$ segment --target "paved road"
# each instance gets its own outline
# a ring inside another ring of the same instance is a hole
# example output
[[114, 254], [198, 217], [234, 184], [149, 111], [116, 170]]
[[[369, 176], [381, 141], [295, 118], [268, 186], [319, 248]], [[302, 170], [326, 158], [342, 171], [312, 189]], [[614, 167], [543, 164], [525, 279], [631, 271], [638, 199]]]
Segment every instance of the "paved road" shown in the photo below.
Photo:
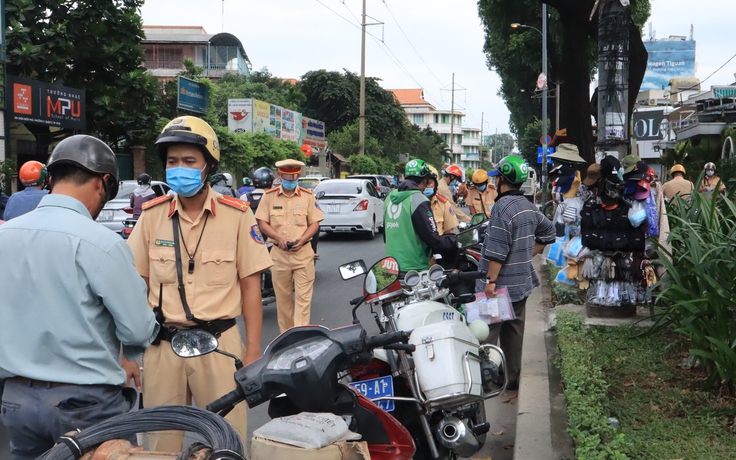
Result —
[[[320, 260], [317, 262], [315, 288], [312, 312], [312, 322], [331, 328], [350, 324], [352, 319], [349, 299], [362, 294], [362, 277], [346, 281], [340, 278], [337, 268], [341, 264], [358, 259], [363, 259], [369, 266], [384, 256], [383, 235], [379, 235], [371, 242], [362, 235], [344, 234], [322, 235], [319, 245]], [[516, 411], [516, 400], [508, 397], [516, 393], [509, 393], [488, 401], [486, 407], [488, 418], [492, 425], [486, 445], [475, 457], [480, 458], [491, 457], [495, 460], [510, 460], [514, 451], [508, 447], [514, 444]], [[278, 333], [275, 303], [264, 307], [264, 323], [262, 335], [262, 350]], [[267, 410], [268, 403], [248, 411], [249, 427], [249, 440], [253, 431], [268, 421]], [[358, 313], [359, 318], [370, 334], [378, 332], [368, 308], [362, 308]], [[0, 460], [9, 458], [6, 435], [0, 424]]]

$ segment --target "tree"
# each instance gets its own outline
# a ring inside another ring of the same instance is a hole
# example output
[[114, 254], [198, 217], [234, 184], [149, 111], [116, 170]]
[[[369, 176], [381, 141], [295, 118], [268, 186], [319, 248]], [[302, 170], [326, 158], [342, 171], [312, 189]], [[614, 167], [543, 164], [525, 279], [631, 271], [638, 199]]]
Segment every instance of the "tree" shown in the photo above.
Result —
[[501, 134], [491, 134], [485, 141], [485, 145], [492, 150], [494, 157], [494, 161], [497, 161], [501, 158], [511, 153], [516, 143], [513, 136], [507, 133], [503, 133]]
[[541, 120], [535, 118], [533, 122], [527, 125], [519, 138], [519, 149], [521, 157], [536, 169], [539, 170], [539, 165], [537, 163], [537, 155], [538, 147], [540, 147], [539, 140], [539, 136], [542, 124]]
[[[543, 0], [553, 9], [549, 11], [548, 28], [548, 82], [561, 81], [561, 100], [560, 126], [567, 129], [569, 141], [577, 145], [582, 156], [590, 162], [594, 161], [594, 149], [590, 116], [592, 111], [589, 90], [593, 72], [597, 65], [597, 38], [598, 14], [589, 20], [594, 4], [599, 4], [594, 0]], [[513, 31], [509, 27], [511, 23], [522, 23], [541, 29], [541, 8], [536, 0], [479, 0], [479, 14], [484, 25], [486, 34], [485, 49], [489, 68], [495, 69], [502, 78], [501, 94], [511, 112], [511, 129], [518, 139], [528, 124], [540, 113], [541, 101], [530, 97], [541, 66], [540, 36], [536, 31], [528, 29]], [[629, 28], [630, 58], [629, 99], [629, 111], [633, 110], [634, 104], [646, 67], [647, 54], [641, 39], [641, 27], [650, 15], [650, 0], [632, 0], [630, 10], [632, 21]]]
[[214, 128], [220, 144], [221, 152], [221, 169], [237, 173], [246, 173], [251, 170], [260, 167], [273, 167], [275, 162], [289, 158], [303, 161], [307, 160], [297, 143], [289, 141], [278, 140], [266, 133], [231, 133], [227, 127], [215, 125]]
[[349, 157], [350, 167], [351, 172], [355, 174], [379, 174], [378, 166], [375, 161], [371, 158], [365, 155], [358, 155], [356, 154]]
[[[339, 153], [347, 157], [358, 154], [359, 150], [359, 126], [357, 120], [336, 131], [332, 131], [327, 137], [327, 141], [332, 151]], [[381, 152], [378, 142], [375, 138], [368, 136], [365, 140], [365, 154], [373, 158], [380, 156]]]
[[[137, 137], [155, 124], [158, 118], [157, 81], [142, 68], [143, 50], [140, 45], [143, 38], [142, 21], [138, 11], [145, 1], [141, 0], [6, 0], [8, 73], [85, 90], [87, 130], [115, 147], [126, 142], [135, 142]], [[27, 124], [27, 128], [37, 137], [37, 153], [45, 155], [51, 143], [70, 134], [67, 130], [53, 132], [46, 126]]]

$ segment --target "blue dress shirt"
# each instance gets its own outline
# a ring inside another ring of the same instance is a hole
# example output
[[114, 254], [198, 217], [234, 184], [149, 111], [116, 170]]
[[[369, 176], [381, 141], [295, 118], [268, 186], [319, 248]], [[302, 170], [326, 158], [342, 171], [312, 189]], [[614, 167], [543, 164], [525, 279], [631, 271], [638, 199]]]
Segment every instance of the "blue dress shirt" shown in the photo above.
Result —
[[159, 329], [147, 300], [147, 287], [135, 268], [131, 250], [120, 236], [93, 221], [89, 212], [81, 202], [69, 196], [50, 194], [42, 199], [37, 209], [0, 226], [0, 371], [0, 379], [17, 376], [38, 380], [76, 384], [123, 384], [126, 375], [119, 363], [121, 344], [127, 360], [139, 356], [155, 337]]
[[48, 190], [41, 190], [35, 187], [28, 187], [23, 190], [12, 195], [8, 199], [4, 215], [4, 220], [9, 220], [24, 214], [33, 210], [37, 207], [43, 197], [48, 194]]

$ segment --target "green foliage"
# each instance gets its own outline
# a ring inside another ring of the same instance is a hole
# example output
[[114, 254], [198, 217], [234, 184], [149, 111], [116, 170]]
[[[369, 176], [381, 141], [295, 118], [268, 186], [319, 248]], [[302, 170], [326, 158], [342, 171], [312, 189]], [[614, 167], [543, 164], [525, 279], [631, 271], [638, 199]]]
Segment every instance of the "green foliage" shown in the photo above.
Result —
[[16, 170], [17, 165], [17, 161], [13, 158], [7, 158], [0, 162], [0, 178], [2, 178], [2, 181], [0, 181], [0, 190], [3, 190], [8, 196], [11, 193], [12, 175]]
[[[736, 447], [733, 420], [736, 408], [733, 400], [704, 392], [699, 389], [704, 374], [701, 369], [691, 369], [681, 365], [689, 345], [686, 339], [668, 330], [649, 336], [640, 336], [641, 328], [637, 325], [583, 328], [583, 316], [564, 311], [558, 315], [559, 344], [560, 354], [557, 365], [562, 368], [568, 414], [577, 425], [585, 427], [585, 421], [579, 422], [578, 413], [590, 410], [588, 418], [595, 421], [593, 430], [584, 429], [586, 437], [576, 437], [577, 459], [608, 459], [628, 457], [634, 459], [693, 459], [730, 460]], [[619, 422], [618, 428], [603, 427], [600, 422], [603, 417], [615, 417]], [[594, 378], [593, 390], [595, 397], [586, 401], [588, 385], [587, 377]], [[600, 432], [600, 441], [593, 435], [596, 431]], [[582, 388], [577, 386], [581, 381], [586, 382]], [[583, 450], [584, 445], [596, 447]], [[575, 429], [571, 421], [570, 432]]]
[[[675, 150], [669, 150], [661, 156], [660, 163], [664, 165], [666, 170], [669, 170], [674, 164], [678, 163], [684, 166], [687, 171], [687, 177], [694, 182], [702, 172], [704, 165], [708, 162], [713, 162], [720, 166], [721, 150], [722, 142], [716, 138], [711, 137], [702, 139], [696, 144], [690, 140], [683, 142], [677, 144]], [[724, 176], [719, 169], [719, 174], [725, 182], [729, 178], [736, 177], [731, 175]]]
[[[331, 150], [346, 156], [351, 156], [359, 153], [360, 148], [359, 141], [359, 122], [356, 120], [337, 131], [333, 131], [327, 135], [327, 140]], [[365, 143], [365, 153], [372, 157], [376, 157], [381, 154], [380, 147], [378, 140], [370, 136], [366, 136]]]
[[350, 162], [350, 169], [353, 174], [378, 174], [379, 172], [378, 165], [373, 159], [368, 156], [364, 155], [353, 155], [348, 158]]
[[585, 329], [584, 318], [579, 314], [562, 311], [557, 316], [558, 345], [561, 358], [558, 362], [563, 379], [568, 422], [568, 431], [575, 443], [575, 454], [577, 459], [629, 459], [620, 451], [625, 442], [622, 435], [617, 436], [614, 430], [608, 426], [605, 405], [607, 399], [608, 385], [603, 376], [601, 366], [594, 360], [595, 340]]
[[537, 150], [539, 146], [539, 140], [542, 129], [542, 121], [534, 117], [533, 121], [524, 127], [522, 134], [519, 138], [519, 150], [521, 157], [529, 163], [533, 167], [538, 170], [539, 166], [537, 163]]
[[221, 169], [225, 171], [246, 173], [261, 166], [272, 167], [275, 162], [289, 158], [307, 162], [306, 158], [297, 143], [275, 139], [267, 133], [231, 133], [226, 127], [214, 126], [221, 148]]
[[707, 383], [726, 385], [732, 393], [736, 379], [736, 311], [733, 307], [736, 302], [736, 291], [732, 288], [736, 275], [736, 208], [731, 197], [694, 193], [687, 202], [678, 197], [669, 204], [668, 211], [671, 231], [669, 240], [672, 246], [671, 253], [660, 247], [659, 256], [661, 262], [667, 270], [667, 275], [661, 282], [664, 288], [657, 300], [666, 308], [654, 330], [670, 325], [693, 342], [690, 353], [701, 359], [711, 372]]
[[[109, 144], [116, 146], [123, 142], [135, 142], [137, 136], [155, 124], [158, 117], [157, 83], [141, 66], [144, 51], [140, 45], [143, 37], [142, 21], [138, 12], [144, 0], [6, 0], [7, 73], [86, 90], [86, 130], [99, 136]], [[37, 137], [40, 152], [49, 144], [52, 138], [48, 127], [27, 125]], [[62, 131], [59, 136], [69, 135]]]
[[544, 263], [544, 268], [547, 272], [547, 279], [550, 280], [550, 284], [553, 296], [553, 303], [556, 305], [563, 305], [567, 304], [582, 305], [584, 302], [583, 294], [579, 291], [567, 285], [555, 281], [557, 275], [560, 270], [561, 269], [550, 262]]

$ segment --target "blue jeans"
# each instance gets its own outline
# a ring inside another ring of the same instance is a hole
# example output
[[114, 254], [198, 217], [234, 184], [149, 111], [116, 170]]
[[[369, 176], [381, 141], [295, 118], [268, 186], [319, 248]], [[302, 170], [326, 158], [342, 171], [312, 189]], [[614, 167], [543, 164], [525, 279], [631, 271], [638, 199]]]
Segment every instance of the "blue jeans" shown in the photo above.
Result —
[[10, 438], [11, 460], [31, 460], [35, 459], [53, 446], [58, 438], [66, 433], [79, 429], [83, 429], [114, 416], [131, 411], [136, 399], [135, 389], [111, 385], [74, 385], [53, 387], [6, 381], [2, 399], [2, 422], [8, 430]]

